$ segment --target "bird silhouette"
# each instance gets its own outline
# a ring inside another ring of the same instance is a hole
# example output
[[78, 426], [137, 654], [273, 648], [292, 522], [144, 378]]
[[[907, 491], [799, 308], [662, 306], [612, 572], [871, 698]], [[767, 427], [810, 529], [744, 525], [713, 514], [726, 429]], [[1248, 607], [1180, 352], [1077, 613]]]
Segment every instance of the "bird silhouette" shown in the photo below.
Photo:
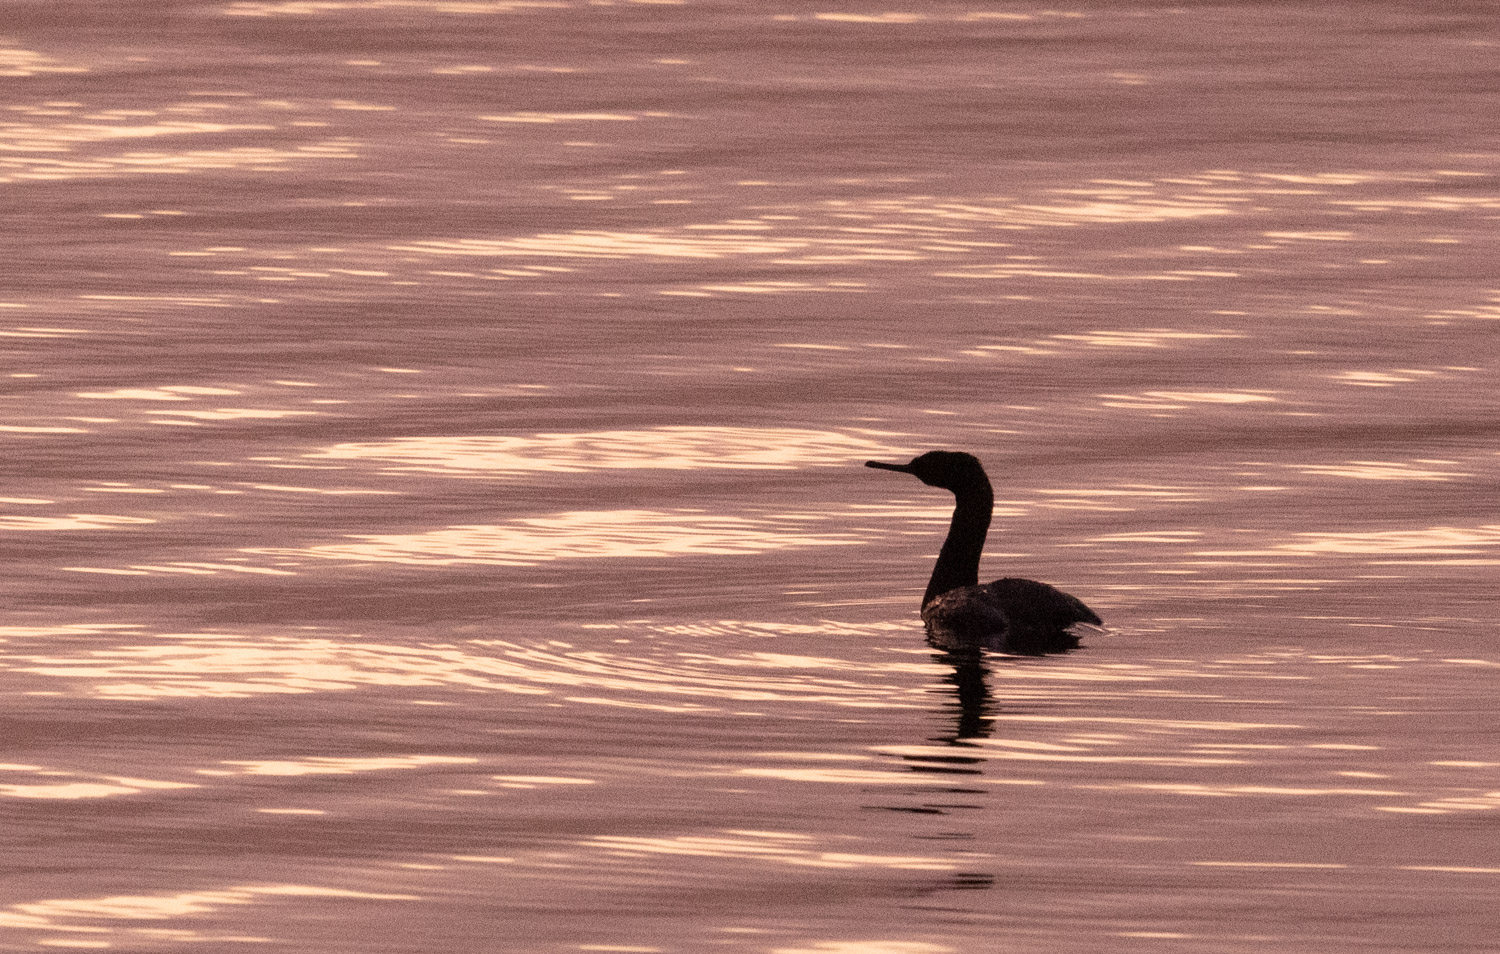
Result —
[[1080, 624], [1101, 625], [1101, 618], [1080, 600], [1045, 583], [1019, 578], [1003, 578], [980, 586], [977, 572], [993, 509], [993, 490], [980, 461], [968, 453], [932, 450], [902, 465], [868, 460], [865, 466], [914, 475], [925, 484], [950, 490], [956, 496], [953, 518], [922, 601], [921, 613], [931, 645], [949, 652], [977, 652], [981, 647], [1011, 654], [1036, 655], [1066, 651], [1078, 647], [1079, 638], [1074, 628]]

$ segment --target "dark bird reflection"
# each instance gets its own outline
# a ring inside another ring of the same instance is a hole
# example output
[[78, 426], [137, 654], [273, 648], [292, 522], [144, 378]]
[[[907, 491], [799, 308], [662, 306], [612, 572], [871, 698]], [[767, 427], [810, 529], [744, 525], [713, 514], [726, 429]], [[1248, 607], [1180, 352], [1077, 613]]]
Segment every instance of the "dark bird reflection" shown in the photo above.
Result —
[[934, 654], [934, 661], [952, 668], [951, 673], [944, 674], [942, 682], [952, 687], [953, 695], [943, 706], [951, 714], [953, 727], [951, 734], [940, 735], [933, 740], [959, 744], [968, 739], [988, 738], [992, 731], [996, 706], [988, 684], [989, 669], [980, 653], [944, 651]]
[[[932, 690], [945, 697], [940, 710], [946, 723], [952, 718], [951, 730], [928, 740], [948, 747], [928, 746], [898, 756], [908, 771], [944, 777], [948, 780], [934, 787], [930, 782], [910, 791], [911, 802], [871, 806], [876, 809], [945, 818], [941, 823], [937, 819], [912, 836], [931, 841], [972, 842], [977, 834], [964, 819], [985, 810], [990, 792], [976, 777], [983, 775], [985, 759], [981, 748], [969, 740], [987, 737], [991, 731], [996, 708], [986, 680], [990, 672], [980, 651], [971, 649], [963, 651], [941, 651], [933, 655], [934, 661], [951, 669]], [[957, 890], [983, 890], [995, 887], [996, 877], [987, 871], [958, 871], [922, 885], [919, 894], [928, 895]]]
[[[980, 775], [985, 759], [982, 754], [967, 744], [967, 740], [988, 737], [992, 730], [996, 707], [987, 682], [989, 670], [981, 653], [943, 651], [934, 655], [933, 660], [952, 669], [942, 677], [943, 685], [933, 690], [948, 696], [940, 710], [951, 729], [929, 740], [954, 747], [942, 752], [925, 751], [918, 754], [905, 754], [900, 757], [910, 771], [946, 775]], [[950, 789], [950, 793], [976, 793], [980, 790]], [[963, 751], [967, 745], [973, 754]]]

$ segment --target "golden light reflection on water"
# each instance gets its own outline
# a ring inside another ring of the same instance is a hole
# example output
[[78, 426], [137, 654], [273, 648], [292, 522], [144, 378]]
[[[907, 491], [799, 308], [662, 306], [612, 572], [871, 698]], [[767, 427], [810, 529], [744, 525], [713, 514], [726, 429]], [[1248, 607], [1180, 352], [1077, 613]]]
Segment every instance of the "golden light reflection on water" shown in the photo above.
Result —
[[[67, 339], [76, 335], [83, 335], [93, 333], [86, 329], [33, 326], [14, 326], [7, 329], [0, 329], [0, 337], [42, 339]], [[18, 307], [13, 304], [0, 303], [0, 307]]]
[[1435, 468], [1459, 463], [1451, 460], [1390, 461], [1351, 460], [1340, 464], [1320, 465], [1288, 465], [1306, 474], [1342, 477], [1365, 480], [1448, 481], [1460, 477], [1474, 476], [1471, 472], [1456, 470]]
[[[24, 127], [9, 123], [0, 133], [15, 138], [17, 148], [30, 151], [67, 151], [67, 144], [102, 142], [120, 139], [135, 139], [246, 131], [270, 131], [274, 126], [262, 124], [229, 124], [195, 120], [167, 120], [146, 124], [129, 124], [128, 120], [138, 115], [135, 111], [116, 111], [89, 118], [123, 120], [125, 122], [82, 122]], [[58, 111], [52, 108], [45, 113], [54, 114]]]
[[944, 945], [925, 942], [896, 940], [869, 939], [865, 940], [830, 940], [792, 947], [778, 947], [771, 950], [769, 954], [954, 954], [958, 949]]
[[0, 38], [0, 77], [28, 77], [44, 74], [54, 74], [87, 73], [89, 68], [80, 65], [68, 64], [38, 52], [16, 46], [7, 38]]
[[[566, 8], [575, 5], [575, 0], [237, 0], [226, 5], [219, 11], [223, 16], [240, 17], [267, 17], [282, 16], [305, 17], [351, 12], [372, 13], [394, 11], [404, 14], [479, 14], [516, 13], [542, 9]], [[626, 0], [626, 2], [655, 3], [663, 0]]]
[[273, 172], [298, 162], [334, 159], [355, 159], [358, 155], [354, 142], [333, 140], [316, 144], [286, 148], [260, 147], [238, 147], [219, 149], [131, 151], [108, 157], [92, 156], [86, 159], [65, 159], [9, 156], [0, 159], [0, 184], [26, 181], [61, 181], [108, 178], [137, 175], [188, 174], [216, 171]]
[[1396, 790], [1336, 787], [1311, 787], [1238, 784], [1219, 785], [1182, 782], [1169, 782], [1150, 783], [1128, 782], [1099, 787], [1112, 790], [1129, 789], [1169, 792], [1175, 794], [1202, 797], [1231, 797], [1251, 795], [1272, 796], [1346, 796], [1379, 797], [1400, 796], [1408, 793]]
[[[717, 711], [747, 703], [799, 703], [857, 708], [920, 708], [925, 702], [921, 688], [893, 688], [892, 681], [922, 669], [922, 663], [880, 658], [858, 662], [843, 657], [765, 653], [759, 646], [658, 654], [644, 641], [644, 654], [547, 644], [530, 646], [499, 639], [479, 639], [457, 646], [405, 646], [352, 637], [203, 633], [151, 634], [136, 626], [10, 629], [0, 673], [22, 674], [32, 695], [64, 693], [119, 701], [297, 695], [366, 689], [449, 690], [557, 697], [583, 704], [615, 704], [662, 711]], [[862, 639], [889, 635], [893, 626], [829, 623], [815, 629], [823, 635]], [[280, 766], [288, 771], [323, 768], [333, 772], [386, 765], [383, 761], [317, 759]], [[730, 632], [755, 641], [775, 633], [780, 624], [724, 621], [715, 626], [721, 640]], [[646, 641], [657, 635], [684, 638], [672, 627], [638, 621], [617, 630]], [[61, 636], [106, 638], [113, 642], [65, 654], [51, 647]], [[791, 635], [804, 638], [815, 630], [804, 626]], [[402, 755], [400, 765], [419, 764]], [[55, 681], [50, 690], [37, 677]]]
[[[237, 248], [236, 267], [207, 269], [222, 282], [238, 275], [252, 281], [349, 284], [355, 277], [386, 284], [441, 285], [469, 281], [561, 280], [560, 271], [575, 285], [616, 261], [638, 270], [631, 282], [647, 284], [641, 294], [698, 297], [876, 292], [881, 282], [851, 268], [908, 263], [938, 278], [1016, 282], [1221, 281], [1246, 277], [1251, 260], [1304, 254], [1311, 243], [1342, 256], [1336, 246], [1361, 244], [1362, 234], [1348, 230], [1273, 230], [1231, 243], [1205, 241], [1159, 248], [1126, 260], [1108, 255], [1061, 260], [1018, 245], [1028, 231], [1235, 219], [1267, 213], [1261, 202], [1339, 203], [1343, 194], [1439, 181], [1439, 174], [1314, 176], [1292, 183], [1286, 175], [1214, 169], [1156, 181], [1102, 179], [1022, 197], [921, 195], [758, 205], [747, 215], [652, 229], [579, 229], [523, 235], [413, 237], [395, 244], [359, 247], [321, 268], [305, 265], [321, 247], [269, 252]], [[136, 116], [28, 107], [35, 122], [13, 130], [31, 149], [61, 151], [60, 157], [19, 159], [18, 176], [61, 178], [155, 171], [189, 172], [219, 168], [277, 169], [306, 158], [355, 158], [361, 143], [349, 137], [293, 147], [282, 144], [213, 151], [143, 153], [76, 159], [68, 154], [79, 137], [128, 142], [132, 136], [283, 135], [284, 115], [399, 108], [340, 102], [245, 101], [239, 117], [222, 115], [225, 103], [185, 102]], [[703, 199], [693, 181], [661, 178], [687, 174], [670, 168], [587, 184], [567, 183], [538, 187], [570, 200], [692, 204]], [[681, 119], [662, 112], [562, 110], [475, 115], [468, 121], [518, 135], [579, 125], [612, 127]], [[748, 267], [800, 268], [798, 276], [743, 274], [714, 281], [682, 276], [683, 260], [732, 260]], [[432, 258], [505, 259], [494, 268], [432, 269]], [[258, 14], [338, 12], [342, 5], [257, 6]], [[1352, 372], [1340, 383], [1386, 386], [1385, 372]], [[169, 255], [215, 257], [211, 248], [183, 248]], [[658, 279], [641, 277], [653, 262], [668, 267]], [[1416, 203], [1437, 212], [1447, 208], [1437, 196]], [[143, 218], [139, 211], [104, 213], [116, 218]], [[1018, 355], [1031, 346], [1001, 345]], [[295, 258], [292, 264], [252, 259]], [[442, 5], [421, 4], [426, 13]]]
[[[902, 199], [830, 200], [810, 206], [780, 207], [756, 216], [645, 231], [585, 229], [517, 237], [429, 239], [392, 246], [389, 251], [475, 258], [514, 257], [641, 261], [687, 259], [759, 258], [776, 265], [824, 266], [855, 263], [940, 261], [950, 263], [934, 274], [940, 277], [977, 278], [1037, 277], [1092, 280], [1132, 278], [1185, 281], [1236, 276], [1239, 272], [1201, 264], [1136, 275], [1061, 267], [1033, 255], [1008, 255], [1003, 262], [966, 263], [961, 260], [1012, 245], [997, 239], [997, 231], [1071, 227], [1086, 224], [1146, 223], [1235, 214], [1236, 208], [1219, 196], [1159, 197], [1148, 194], [1121, 196], [1110, 193], [1111, 201], [1070, 199], [1050, 205], [1000, 200], [991, 204], [945, 201], [927, 195]], [[542, 114], [520, 114], [504, 117], [483, 117], [517, 123], [553, 123], [569, 117]], [[802, 282], [812, 289], [864, 287], [857, 282]], [[702, 294], [746, 288], [737, 284], [698, 286]], [[607, 188], [586, 196], [595, 199], [613, 199], [615, 192]], [[757, 292], [788, 287], [751, 283]], [[619, 188], [639, 189], [638, 183], [626, 183]]]
[[[811, 532], [795, 513], [762, 518], [714, 515], [700, 511], [607, 510], [566, 512], [496, 525], [457, 526], [411, 534], [356, 535], [341, 543], [319, 544], [303, 548], [249, 548], [245, 553], [283, 558], [311, 558], [358, 563], [389, 563], [422, 566], [478, 565], [522, 567], [569, 559], [636, 559], [707, 555], [743, 555], [798, 548], [854, 545], [863, 541], [859, 535], [845, 531]], [[803, 519], [819, 519], [818, 515], [808, 514]]]
[[[1500, 319], [1500, 296], [1493, 297], [1482, 303], [1467, 307], [1443, 310], [1423, 316], [1430, 319], [1441, 320], [1456, 318], [1475, 318], [1489, 320]], [[1472, 368], [1465, 368], [1462, 370], [1477, 370]]]
[[[71, 936], [100, 936], [101, 944], [84, 946], [114, 947], [114, 942], [261, 942], [271, 940], [263, 937], [219, 936], [188, 929], [179, 929], [166, 932], [127, 927], [114, 922], [160, 921], [209, 915], [221, 912], [226, 908], [256, 904], [276, 898], [351, 899], [378, 901], [417, 901], [417, 895], [368, 892], [334, 887], [288, 884], [242, 886], [148, 895], [122, 895], [76, 899], [53, 899], [16, 904], [0, 912], [0, 927], [65, 932]], [[52, 939], [40, 942], [54, 946], [80, 946]]]
[[[1224, 256], [1280, 253], [1294, 250], [1299, 244], [1329, 238], [1321, 233], [1268, 232], [1240, 248], [1190, 244], [1155, 256], [1167, 260], [1167, 267], [1126, 272], [1114, 261], [1095, 261], [1089, 269], [1031, 254], [996, 255], [995, 249], [1013, 248], [1012, 233], [1044, 228], [1157, 223], [1238, 216], [1261, 210], [1252, 205], [1288, 191], [1275, 175], [1220, 170], [1201, 176], [1137, 182], [1103, 179], [1082, 187], [1051, 190], [1045, 201], [1008, 198], [958, 199], [927, 196], [857, 200], [845, 199], [774, 207], [757, 215], [644, 231], [590, 229], [492, 238], [426, 239], [389, 247], [391, 251], [446, 256], [560, 258], [587, 260], [630, 259], [638, 262], [746, 257], [777, 265], [823, 266], [867, 262], [934, 262], [934, 276], [965, 279], [1145, 280], [1187, 282], [1241, 277], [1243, 270], [1224, 266]], [[866, 282], [778, 281], [677, 286], [660, 293], [708, 296], [721, 293], [753, 293], [864, 288]], [[635, 119], [635, 114], [519, 113], [481, 118], [526, 124]], [[1346, 176], [1317, 181], [1327, 190], [1367, 187], [1407, 181], [1401, 177]], [[599, 201], [628, 197], [643, 186], [635, 180], [570, 194], [575, 198]], [[1308, 188], [1293, 190], [1303, 202]]]
[[522, 111], [508, 114], [479, 116], [482, 121], [505, 123], [548, 124], [579, 122], [623, 122], [636, 121], [642, 118], [666, 118], [674, 115], [669, 113], [649, 112], [639, 114], [594, 112], [564, 112], [554, 113], [531, 111]]
[[1137, 394], [1100, 394], [1101, 406], [1134, 410], [1165, 411], [1185, 410], [1194, 405], [1232, 405], [1239, 411], [1243, 405], [1278, 403], [1281, 399], [1271, 395], [1276, 392], [1244, 391], [1210, 392], [1162, 391], [1147, 391]]
[[1042, 499], [1033, 505], [1042, 508], [1115, 512], [1131, 512], [1139, 509], [1140, 504], [1150, 502], [1183, 503], [1205, 500], [1209, 495], [1206, 488], [1183, 486], [1154, 486], [1129, 485], [1121, 487], [1099, 488], [1080, 487], [1066, 488], [1040, 488], [1035, 491]]
[[[139, 385], [74, 391], [63, 402], [49, 396], [46, 416], [13, 412], [9, 423], [0, 424], [0, 432], [44, 436], [58, 434], [105, 434], [125, 428], [170, 426], [179, 429], [209, 429], [280, 421], [309, 423], [329, 415], [328, 406], [349, 404], [346, 398], [324, 396], [327, 392], [309, 390], [320, 386], [316, 383], [292, 380], [265, 380], [247, 383]], [[108, 296], [136, 303], [149, 302], [150, 307], [197, 306], [229, 307], [227, 300], [202, 301], [176, 296]], [[313, 465], [270, 455], [257, 455], [249, 460], [278, 467], [312, 469]], [[404, 373], [406, 369], [374, 368], [364, 370], [367, 375]], [[229, 467], [229, 462], [195, 462], [195, 467]], [[196, 486], [185, 481], [172, 483], [173, 488], [186, 489]], [[85, 296], [101, 300], [106, 296]]]
[[1277, 543], [1265, 549], [1243, 550], [1213, 550], [1197, 551], [1197, 556], [1257, 556], [1295, 554], [1317, 555], [1414, 556], [1489, 556], [1493, 551], [1489, 549], [1500, 545], [1500, 524], [1487, 524], [1474, 527], [1439, 526], [1422, 529], [1407, 529], [1361, 532], [1306, 532], [1294, 534], [1292, 542]]
[[1337, 383], [1353, 386], [1375, 388], [1385, 388], [1427, 381], [1437, 378], [1451, 378], [1481, 370], [1477, 368], [1462, 366], [1448, 366], [1440, 368], [1403, 368], [1378, 371], [1356, 370], [1343, 371], [1330, 376]]
[[[189, 783], [109, 775], [100, 775], [22, 764], [0, 764], [0, 798], [67, 800], [95, 799], [157, 791], [165, 791], [196, 788], [195, 784]], [[25, 780], [12, 781], [18, 777]]]
[[560, 785], [568, 786], [591, 785], [597, 784], [597, 779], [586, 778], [551, 776], [532, 776], [498, 775], [491, 778], [505, 788], [537, 788]]
[[[0, 182], [64, 181], [164, 174], [188, 174], [219, 170], [251, 172], [278, 171], [300, 162], [356, 158], [356, 141], [340, 137], [316, 142], [237, 145], [218, 148], [189, 148], [201, 139], [265, 139], [287, 135], [283, 128], [289, 117], [315, 104], [249, 99], [241, 101], [229, 95], [212, 98], [203, 97], [142, 109], [98, 109], [79, 102], [58, 100], [9, 106], [10, 119], [0, 121]], [[31, 53], [11, 76], [50, 71], [85, 72], [86, 68], [50, 68], [48, 59]], [[0, 76], [5, 73], [7, 51], [0, 50]], [[155, 210], [153, 214], [185, 215], [181, 210]], [[141, 142], [153, 143], [153, 150], [138, 148]], [[339, 108], [321, 102], [317, 108]]]
[[893, 870], [950, 871], [958, 867], [953, 859], [940, 857], [876, 855], [819, 850], [817, 838], [806, 834], [760, 831], [727, 830], [715, 834], [657, 838], [634, 836], [599, 836], [581, 843], [582, 847], [596, 849], [615, 858], [630, 859], [664, 855], [749, 860], [801, 867], [846, 869], [877, 868]]
[[[1070, 19], [1080, 19], [1086, 16], [1084, 12], [1059, 10], [1009, 11], [975, 11], [957, 9], [931, 12], [889, 11], [874, 13], [820, 12], [809, 15], [812, 20], [841, 23], [888, 25], [901, 25], [949, 21], [966, 22], [999, 21], [1015, 22], [1042, 21], [1059, 18]], [[798, 15], [777, 15], [776, 20], [797, 20]]]
[[1228, 329], [1209, 331], [1188, 331], [1170, 328], [1152, 328], [1148, 329], [1101, 329], [1078, 333], [1064, 333], [1051, 336], [1050, 340], [1057, 342], [1076, 342], [1094, 347], [1113, 348], [1139, 348], [1160, 349], [1169, 348], [1183, 342], [1197, 342], [1211, 340], [1236, 339], [1245, 337], [1242, 333]]
[[850, 785], [861, 787], [883, 785], [909, 786], [914, 784], [944, 787], [951, 785], [951, 780], [938, 777], [924, 778], [915, 778], [906, 770], [886, 770], [821, 766], [786, 766], [782, 767], [753, 767], [740, 769], [738, 774], [753, 778], [766, 778], [797, 782]]
[[236, 389], [190, 385], [173, 385], [153, 388], [119, 388], [106, 391], [77, 392], [76, 396], [87, 399], [110, 400], [179, 401], [188, 401], [197, 397], [235, 395], [241, 393]]
[[155, 523], [156, 519], [116, 515], [86, 514], [72, 514], [53, 516], [7, 515], [0, 515], [0, 529], [20, 531], [50, 531], [107, 530]]
[[1043, 267], [1026, 263], [1001, 263], [996, 264], [933, 272], [936, 277], [971, 279], [1005, 279], [1029, 278], [1066, 279], [1103, 282], [1178, 281], [1191, 281], [1198, 278], [1238, 278], [1239, 272], [1201, 269], [1147, 273], [1095, 272]]
[[[53, 433], [86, 433], [108, 429], [99, 425], [145, 422], [154, 425], [169, 425], [177, 427], [202, 427], [220, 423], [253, 422], [324, 416], [327, 412], [320, 409], [263, 406], [267, 400], [279, 403], [288, 400], [287, 394], [274, 391], [262, 394], [257, 400], [262, 406], [228, 406], [218, 403], [229, 397], [243, 397], [247, 388], [198, 385], [164, 385], [153, 387], [128, 387], [74, 392], [73, 397], [88, 402], [121, 402], [121, 409], [110, 409], [126, 417], [73, 416], [51, 419], [70, 422], [66, 425], [7, 427], [3, 429]], [[293, 400], [305, 403], [318, 403], [315, 398], [311, 402], [297, 391]], [[173, 406], [185, 403], [196, 403], [195, 407], [188, 408]], [[95, 425], [91, 427], [73, 427], [73, 422]], [[281, 387], [298, 386], [294, 383], [277, 385]], [[209, 407], [202, 407], [204, 402], [213, 402]]]
[[[516, 870], [521, 877], [605, 879], [612, 884], [626, 871], [629, 878], [678, 879], [722, 871], [722, 865], [732, 865], [736, 877], [743, 877], [745, 865], [769, 866], [791, 877], [819, 878], [834, 872], [904, 876], [956, 872], [960, 862], [945, 854], [891, 853], [859, 849], [868, 839], [847, 835], [830, 838], [795, 832], [729, 828], [675, 836], [597, 835], [574, 842], [572, 846], [510, 855], [470, 854], [435, 855], [427, 862], [409, 862], [392, 867], [433, 877], [444, 871], [457, 875], [467, 872]], [[258, 913], [234, 910], [270, 903], [284, 910], [296, 902], [322, 900], [388, 902], [425, 900], [423, 895], [409, 891], [360, 890], [326, 885], [270, 883], [144, 894], [46, 899], [15, 904], [0, 911], [0, 927], [38, 932], [37, 944], [71, 946], [79, 940], [87, 946], [204, 942], [272, 942], [277, 938], [230, 933], [221, 925], [233, 915], [239, 922]], [[947, 950], [936, 945], [865, 941], [853, 948], [839, 942], [815, 943], [810, 951], [878, 951], [887, 954], [921, 954]], [[649, 946], [602, 944], [580, 945], [581, 950], [655, 950]], [[968, 861], [989, 856], [968, 851]], [[182, 922], [186, 927], [165, 927], [163, 922]]]
[[313, 460], [366, 460], [384, 463], [390, 471], [501, 476], [540, 473], [581, 473], [603, 470], [688, 470], [711, 469], [752, 470], [788, 470], [810, 466], [838, 466], [890, 451], [890, 444], [865, 436], [807, 429], [667, 426], [648, 429], [537, 434], [526, 436], [415, 437], [373, 442], [339, 444], [308, 457]]
[[727, 237], [664, 232], [612, 232], [596, 230], [585, 230], [570, 233], [546, 233], [524, 238], [485, 240], [481, 239], [431, 240], [390, 247], [392, 251], [468, 257], [551, 257], [583, 259], [715, 259], [738, 255], [759, 255], [786, 254], [807, 248], [810, 243], [799, 239], [757, 235], [752, 239], [738, 232]]
[[[294, 694], [348, 690], [363, 686], [410, 687], [452, 685], [518, 693], [546, 693], [544, 688], [527, 684], [527, 668], [453, 650], [429, 650], [323, 637], [248, 637], [229, 634], [163, 634], [155, 637], [141, 632], [135, 642], [65, 656], [42, 653], [12, 653], [4, 661], [11, 671], [60, 679], [82, 687], [84, 694], [122, 700], [173, 698], [243, 698], [267, 694]], [[521, 678], [506, 682], [504, 675]]]
[[199, 769], [197, 774], [212, 776], [232, 776], [237, 775], [289, 777], [311, 775], [350, 775], [363, 772], [421, 768], [440, 765], [469, 765], [478, 763], [477, 758], [431, 755], [408, 755], [404, 756], [358, 757], [338, 757], [318, 756], [297, 760], [248, 761], [227, 761], [219, 763], [226, 768]]
[[231, 573], [273, 576], [288, 576], [295, 575], [293, 571], [266, 567], [259, 567], [230, 563], [220, 563], [196, 561], [180, 561], [157, 564], [131, 564], [121, 567], [59, 566], [59, 570], [65, 572], [125, 576], [147, 576], [157, 574], [174, 574], [194, 576], [208, 576]]

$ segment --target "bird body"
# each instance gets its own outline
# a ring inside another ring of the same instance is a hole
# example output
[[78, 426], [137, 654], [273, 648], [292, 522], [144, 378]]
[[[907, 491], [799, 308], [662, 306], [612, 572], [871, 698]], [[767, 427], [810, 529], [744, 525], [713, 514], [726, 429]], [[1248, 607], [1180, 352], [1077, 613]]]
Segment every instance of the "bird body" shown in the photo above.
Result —
[[922, 609], [922, 617], [932, 643], [939, 648], [952, 651], [976, 644], [1008, 653], [1028, 655], [1062, 652], [1079, 647], [1079, 635], [1072, 629], [1079, 624], [1100, 625], [1103, 621], [1079, 599], [1045, 583], [1021, 578], [1002, 578], [991, 583], [951, 590], [937, 596]]
[[1009, 653], [1032, 655], [1064, 651], [1078, 647], [1077, 625], [1100, 626], [1102, 619], [1080, 600], [1045, 583], [1019, 578], [1004, 578], [982, 585], [978, 583], [978, 567], [993, 509], [993, 490], [980, 462], [972, 455], [947, 450], [926, 453], [903, 465], [869, 461], [866, 466], [912, 474], [927, 484], [950, 490], [955, 496], [955, 508], [949, 530], [923, 598], [921, 613], [931, 644], [947, 651], [975, 651], [981, 647]]

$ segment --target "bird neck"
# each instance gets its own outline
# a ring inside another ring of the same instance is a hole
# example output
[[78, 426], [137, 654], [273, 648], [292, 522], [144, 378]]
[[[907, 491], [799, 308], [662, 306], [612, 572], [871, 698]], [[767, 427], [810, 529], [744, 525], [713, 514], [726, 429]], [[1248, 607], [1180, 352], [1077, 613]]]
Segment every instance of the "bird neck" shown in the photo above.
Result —
[[941, 550], [922, 603], [924, 608], [936, 597], [953, 589], [977, 585], [979, 562], [992, 515], [993, 492], [986, 478], [981, 485], [954, 491], [956, 503], [948, 534]]

